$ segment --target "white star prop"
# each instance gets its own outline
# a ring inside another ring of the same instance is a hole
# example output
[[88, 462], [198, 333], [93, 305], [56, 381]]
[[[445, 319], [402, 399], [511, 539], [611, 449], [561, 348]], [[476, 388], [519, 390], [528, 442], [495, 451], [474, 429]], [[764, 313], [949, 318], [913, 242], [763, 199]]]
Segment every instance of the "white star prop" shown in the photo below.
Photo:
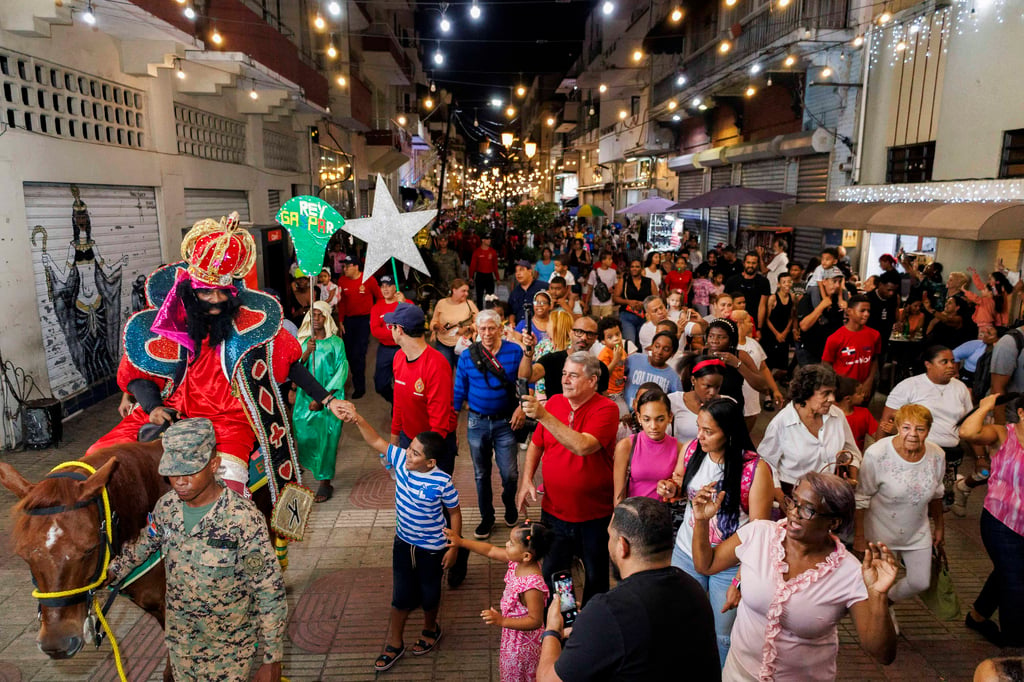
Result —
[[382, 176], [378, 174], [376, 183], [373, 210], [370, 218], [346, 220], [342, 229], [368, 243], [363, 278], [364, 282], [392, 257], [401, 262], [429, 276], [429, 272], [413, 240], [414, 235], [436, 217], [436, 211], [420, 211], [400, 213], [390, 194]]

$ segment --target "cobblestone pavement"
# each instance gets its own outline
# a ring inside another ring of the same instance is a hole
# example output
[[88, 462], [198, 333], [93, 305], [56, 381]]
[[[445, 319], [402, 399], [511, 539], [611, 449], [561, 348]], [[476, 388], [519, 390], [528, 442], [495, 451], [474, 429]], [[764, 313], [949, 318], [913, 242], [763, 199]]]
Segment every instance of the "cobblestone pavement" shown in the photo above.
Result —
[[[375, 679], [371, 666], [384, 638], [391, 587], [390, 554], [394, 528], [393, 489], [374, 452], [364, 446], [355, 428], [345, 427], [340, 445], [334, 499], [315, 507], [307, 540], [292, 545], [286, 579], [290, 610], [284, 674], [294, 681]], [[964, 627], [962, 619], [940, 622], [917, 599], [896, 605], [901, 632], [897, 660], [889, 667], [878, 666], [858, 645], [853, 624], [845, 620], [840, 630], [839, 680], [971, 680], [975, 665], [998, 650]], [[384, 678], [392, 680], [498, 680], [498, 630], [483, 624], [478, 615], [482, 608], [499, 605], [506, 566], [472, 555], [466, 581], [457, 591], [445, 587], [440, 618], [446, 633], [436, 652], [422, 657], [405, 656]], [[0, 681], [116, 680], [110, 644], [104, 643], [98, 650], [89, 646], [69, 661], [51, 661], [36, 649], [36, 612], [29, 572], [23, 561], [10, 552], [10, 515], [0, 512]], [[157, 623], [123, 598], [111, 609], [110, 622], [120, 642], [130, 680], [161, 680], [165, 652]], [[953, 578], [964, 609], [975, 598], [991, 566], [980, 540], [978, 524], [982, 494], [974, 494], [966, 518], [946, 517], [946, 541]], [[117, 421], [116, 399], [109, 399], [64, 424], [65, 440], [58, 449], [0, 454], [32, 481], [39, 479], [53, 465], [75, 457]], [[479, 522], [471, 462], [465, 442], [465, 416], [460, 427], [461, 452], [454, 477], [462, 499], [464, 528], [472, 530]], [[383, 431], [389, 420], [388, 405], [372, 392], [358, 402], [359, 409]], [[405, 641], [416, 641], [422, 622], [413, 614], [406, 629]], [[499, 522], [491, 541], [503, 544], [509, 532]], [[10, 507], [15, 496], [0, 488], [0, 506]], [[495, 471], [494, 490], [501, 488]], [[770, 414], [762, 416], [761, 431]]]

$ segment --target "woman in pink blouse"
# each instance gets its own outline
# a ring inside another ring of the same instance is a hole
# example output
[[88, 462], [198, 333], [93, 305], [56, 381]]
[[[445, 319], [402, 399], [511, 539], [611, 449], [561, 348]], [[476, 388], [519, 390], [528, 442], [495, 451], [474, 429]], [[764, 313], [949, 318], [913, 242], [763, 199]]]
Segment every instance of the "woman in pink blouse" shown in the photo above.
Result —
[[[994, 394], [981, 399], [977, 410], [970, 414], [960, 427], [959, 436], [972, 445], [999, 447], [991, 459], [991, 471], [980, 521], [982, 541], [993, 563], [993, 570], [966, 618], [966, 626], [978, 631], [999, 646], [1024, 647], [1024, 397], [1019, 394], [998, 395]], [[1006, 402], [1006, 425], [986, 424], [986, 418], [993, 408]], [[989, 618], [999, 609], [999, 628]]]
[[850, 612], [864, 649], [885, 665], [893, 661], [896, 653], [896, 634], [888, 612], [888, 592], [895, 581], [898, 566], [887, 547], [870, 543], [862, 565], [847, 551], [837, 537], [852, 526], [855, 506], [854, 492], [847, 482], [835, 475], [810, 472], [799, 479], [785, 502], [786, 518], [777, 522], [753, 520], [713, 549], [709, 543], [708, 523], [718, 512], [724, 497], [712, 484], [701, 489], [692, 503], [695, 524], [692, 547], [693, 563], [700, 573], [710, 575], [740, 564], [742, 577], [742, 598], [732, 632], [730, 649], [723, 671], [723, 680], [817, 682], [835, 679], [838, 642], [836, 623]]

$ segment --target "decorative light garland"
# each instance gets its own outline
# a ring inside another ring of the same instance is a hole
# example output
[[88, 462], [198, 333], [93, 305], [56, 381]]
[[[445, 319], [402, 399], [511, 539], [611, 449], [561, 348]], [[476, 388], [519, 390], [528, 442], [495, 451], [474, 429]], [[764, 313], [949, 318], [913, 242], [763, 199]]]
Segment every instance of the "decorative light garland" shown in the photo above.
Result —
[[864, 203], [914, 203], [933, 202], [956, 203], [979, 202], [1007, 202], [1024, 201], [1024, 179], [1003, 179], [999, 180], [950, 181], [878, 185], [865, 185], [841, 187], [836, 190], [836, 199], [843, 202]]

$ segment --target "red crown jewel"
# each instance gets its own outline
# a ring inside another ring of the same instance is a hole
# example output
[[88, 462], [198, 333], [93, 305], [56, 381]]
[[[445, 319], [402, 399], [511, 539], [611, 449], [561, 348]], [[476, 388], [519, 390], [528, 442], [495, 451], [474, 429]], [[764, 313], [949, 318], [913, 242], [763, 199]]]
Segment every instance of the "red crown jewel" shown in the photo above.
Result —
[[229, 216], [219, 220], [207, 219], [195, 223], [182, 242], [181, 251], [182, 258], [188, 263], [188, 270], [191, 276], [211, 286], [230, 286], [233, 279], [244, 278], [255, 264], [256, 252], [254, 240], [248, 232], [239, 226], [239, 217], [236, 211]]

